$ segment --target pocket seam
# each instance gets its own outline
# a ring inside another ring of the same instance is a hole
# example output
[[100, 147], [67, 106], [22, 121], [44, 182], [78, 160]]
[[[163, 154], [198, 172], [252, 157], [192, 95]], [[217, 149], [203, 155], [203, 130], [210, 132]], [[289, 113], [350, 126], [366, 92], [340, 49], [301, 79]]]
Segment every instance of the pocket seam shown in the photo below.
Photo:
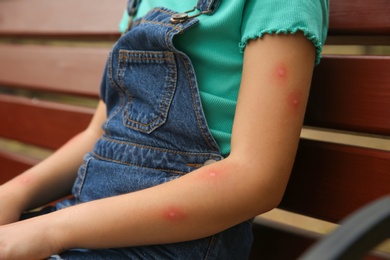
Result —
[[82, 189], [84, 185], [87, 173], [88, 166], [93, 157], [92, 156], [88, 156], [90, 157], [86, 159], [82, 165], [79, 170], [80, 171], [78, 175], [77, 179], [75, 182], [74, 189], [72, 193], [76, 199], [80, 197]]
[[[177, 70], [173, 52], [167, 51], [141, 51], [119, 50], [119, 56], [118, 77], [119, 85], [126, 94], [128, 101], [124, 108], [122, 115], [123, 124], [127, 127], [141, 132], [150, 133], [152, 132], [165, 123], [176, 88]], [[162, 96], [161, 101], [158, 102], [159, 104], [157, 115], [152, 117], [149, 122], [145, 123], [130, 117], [133, 98], [125, 84], [123, 75], [127, 69], [128, 64], [142, 64], [147, 62], [151, 62], [151, 64], [159, 64], [154, 61], [161, 61], [162, 64], [167, 67], [167, 71], [164, 77], [165, 79], [160, 96]]]

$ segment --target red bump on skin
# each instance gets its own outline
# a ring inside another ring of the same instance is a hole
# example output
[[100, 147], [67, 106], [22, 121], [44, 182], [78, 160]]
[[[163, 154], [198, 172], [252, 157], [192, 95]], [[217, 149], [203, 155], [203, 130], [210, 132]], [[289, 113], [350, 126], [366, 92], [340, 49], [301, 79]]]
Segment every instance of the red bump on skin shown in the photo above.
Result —
[[217, 174], [214, 172], [210, 172], [209, 175], [211, 177], [216, 177]]
[[282, 68], [279, 68], [277, 72], [280, 78], [285, 78], [287, 74], [287, 70], [286, 72], [285, 68], [281, 67]]
[[27, 177], [20, 176], [18, 180], [20, 182], [18, 183], [24, 184], [24, 185], [29, 183], [31, 180]]
[[289, 94], [287, 100], [289, 107], [294, 108], [292, 109], [296, 110], [300, 107], [301, 103], [301, 95], [298, 91], [294, 91]]
[[210, 181], [217, 181], [221, 175], [221, 174], [220, 170], [215, 167], [211, 166], [206, 166], [210, 168], [208, 168], [201, 172], [197, 175], [199, 180], [210, 183]]
[[275, 73], [275, 78], [279, 81], [281, 80], [285, 81], [288, 76], [288, 71], [285, 65], [283, 64], [279, 64], [281, 65], [276, 66]]
[[168, 221], [171, 222], [178, 222], [184, 220], [186, 217], [186, 215], [183, 210], [180, 209], [176, 207], [169, 207], [163, 211], [163, 218]]

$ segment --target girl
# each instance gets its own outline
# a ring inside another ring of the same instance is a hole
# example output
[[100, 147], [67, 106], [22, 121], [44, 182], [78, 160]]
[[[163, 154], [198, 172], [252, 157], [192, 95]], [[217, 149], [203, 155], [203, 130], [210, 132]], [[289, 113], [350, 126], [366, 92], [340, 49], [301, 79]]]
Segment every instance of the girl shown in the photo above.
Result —
[[[123, 23], [126, 31], [113, 48], [108, 58], [101, 86], [101, 100], [89, 127], [47, 159], [4, 185], [0, 189], [0, 259], [87, 259], [246, 259], [251, 245], [251, 218], [277, 206], [283, 195], [292, 166], [301, 128], [314, 65], [318, 63], [328, 24], [328, 0], [276, 0], [165, 0], [130, 0]], [[33, 218], [21, 213], [67, 195], [72, 191], [72, 197], [42, 211], [39, 216]], [[24, 220], [17, 222], [21, 215]]]

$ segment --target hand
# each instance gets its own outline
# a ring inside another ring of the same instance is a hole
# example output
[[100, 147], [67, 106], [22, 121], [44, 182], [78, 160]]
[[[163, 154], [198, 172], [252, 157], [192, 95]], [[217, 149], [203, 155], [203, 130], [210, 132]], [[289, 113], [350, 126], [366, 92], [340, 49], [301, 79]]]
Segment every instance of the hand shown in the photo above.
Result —
[[50, 235], [50, 222], [46, 216], [42, 216], [27, 220], [18, 222], [0, 227], [0, 260], [19, 260], [44, 259], [55, 253], [62, 251], [57, 247], [55, 239]]

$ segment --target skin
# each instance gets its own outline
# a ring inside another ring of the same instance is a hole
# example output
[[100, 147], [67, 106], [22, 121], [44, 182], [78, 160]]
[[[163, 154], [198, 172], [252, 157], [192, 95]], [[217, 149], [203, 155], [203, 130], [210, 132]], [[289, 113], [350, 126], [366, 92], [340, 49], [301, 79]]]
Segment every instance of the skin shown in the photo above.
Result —
[[279, 83], [275, 83], [280, 85], [282, 86], [285, 85], [285, 81], [289, 80], [288, 79], [288, 69], [284, 63], [280, 63], [282, 64], [278, 64], [275, 69], [275, 75], [274, 75], [276, 82], [281, 82]]
[[[253, 40], [247, 45], [244, 57], [243, 74], [232, 133], [231, 154], [226, 159], [201, 168], [173, 181], [148, 189], [128, 194], [99, 200], [72, 207], [40, 217], [0, 227], [0, 259], [41, 259], [70, 248], [102, 248], [145, 245], [176, 242], [195, 239], [211, 235], [257, 215], [270, 210], [278, 205], [283, 195], [291, 170], [301, 129], [314, 64], [315, 52], [313, 45], [300, 33], [293, 35], [267, 35], [261, 39]], [[104, 103], [100, 102], [95, 115], [89, 127], [45, 161], [0, 187], [0, 224], [13, 223], [24, 210], [40, 205], [69, 193], [83, 156], [93, 145], [102, 133], [100, 127], [106, 116]]]
[[179, 222], [185, 221], [186, 217], [186, 216], [185, 212], [181, 210], [182, 209], [174, 206], [169, 206], [164, 210], [162, 210], [162, 216], [168, 223], [175, 224]]

